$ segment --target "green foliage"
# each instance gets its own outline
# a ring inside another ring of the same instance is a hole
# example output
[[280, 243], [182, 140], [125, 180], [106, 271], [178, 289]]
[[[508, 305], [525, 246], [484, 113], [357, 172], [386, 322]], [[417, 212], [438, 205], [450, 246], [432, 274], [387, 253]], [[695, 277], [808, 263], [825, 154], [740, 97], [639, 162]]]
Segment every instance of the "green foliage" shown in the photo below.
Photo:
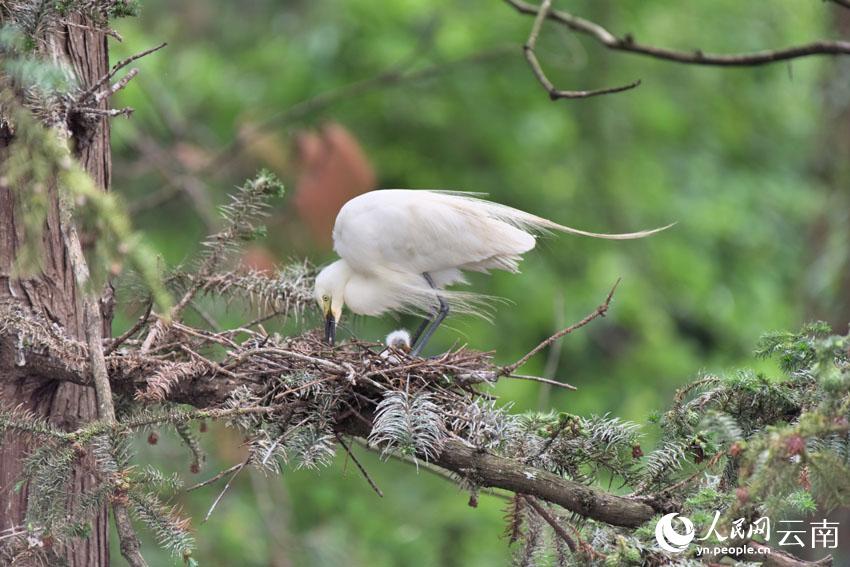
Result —
[[47, 421], [36, 416], [30, 411], [19, 408], [7, 409], [0, 407], [0, 436], [10, 430], [16, 431], [20, 433], [29, 434], [39, 437], [62, 439], [68, 437], [65, 433], [51, 425]]
[[68, 494], [67, 488], [77, 456], [73, 447], [69, 445], [60, 446], [51, 442], [40, 446], [30, 454], [24, 464], [23, 474], [29, 482], [26, 517], [26, 524], [33, 529], [40, 528], [49, 533], [59, 533], [65, 520]]
[[638, 474], [638, 462], [635, 451], [639, 446], [640, 435], [639, 424], [606, 415], [585, 417], [551, 413], [546, 414], [527, 414], [520, 417], [519, 427], [534, 437], [534, 442], [529, 443], [528, 439], [522, 439], [520, 452], [531, 462], [580, 482], [592, 483], [606, 475], [618, 476], [625, 482], [631, 482]]
[[786, 501], [788, 505], [798, 513], [807, 514], [816, 512], [818, 508], [817, 504], [809, 492], [805, 490], [798, 490], [788, 495]]
[[441, 408], [433, 402], [431, 394], [422, 392], [411, 394], [406, 390], [387, 391], [377, 407], [373, 426], [368, 443], [382, 447], [382, 456], [387, 456], [394, 451], [411, 458], [422, 456], [427, 460], [435, 458], [439, 455], [446, 437], [446, 430]]
[[[844, 328], [846, 195], [830, 185], [828, 156], [840, 155], [836, 148], [822, 149], [832, 110], [843, 76], [831, 61], [813, 59], [741, 72], [676, 66], [603, 52], [570, 33], [545, 25], [541, 39], [543, 63], [558, 85], [583, 87], [639, 76], [645, 84], [626, 96], [551, 104], [529, 74], [518, 46], [527, 36], [531, 21], [493, 2], [470, 2], [459, 12], [455, 3], [415, 1], [379, 4], [372, 0], [296, 3], [167, 2], [148, 0], [142, 18], [118, 23], [126, 42], [110, 46], [119, 58], [164, 39], [170, 43], [168, 57], [146, 60], [142, 72], [145, 88], [124, 90], [120, 102], [138, 109], [132, 121], [114, 122], [115, 189], [131, 203], [166, 184], [136, 142], [148, 137], [182, 163], [186, 147], [213, 155], [232, 140], [249, 138], [248, 147], [211, 175], [199, 174], [219, 203], [225, 189], [263, 161], [294, 185], [297, 169], [287, 157], [297, 129], [340, 121], [362, 142], [383, 186], [446, 187], [489, 192], [494, 199], [588, 228], [628, 229], [679, 220], [674, 236], [616, 246], [577, 239], [544, 240], [523, 267], [526, 276], [474, 280], [482, 291], [514, 299], [519, 306], [500, 310], [495, 327], [460, 320], [457, 330], [436, 337], [444, 346], [459, 338], [510, 361], [553, 327], [552, 297], [564, 293], [568, 320], [579, 314], [615, 276], [625, 277], [610, 317], [597, 329], [569, 338], [554, 374], [580, 386], [578, 392], [556, 393], [541, 407], [533, 385], [499, 385], [498, 394], [516, 401], [515, 412], [553, 407], [580, 415], [607, 412], [639, 422], [697, 367], [715, 369], [719, 382], [706, 385], [706, 397], [658, 415], [664, 425], [656, 450], [680, 440], [683, 454], [659, 469], [673, 481], [705, 466], [712, 451], [745, 448], [740, 458], [749, 460], [749, 441], [734, 442], [735, 425], [747, 439], [777, 422], [794, 423], [796, 407], [819, 413], [840, 402], [846, 387], [840, 364], [808, 365], [810, 335], [789, 334], [797, 348], [778, 350], [780, 365], [804, 371], [792, 377], [809, 385], [783, 394], [757, 378], [775, 375], [773, 361], [762, 361], [745, 377], [717, 370], [749, 364], [747, 349], [764, 328], [790, 328], [813, 313]], [[506, 552], [490, 539], [498, 513], [483, 497], [480, 510], [458, 510], [456, 493], [421, 474], [414, 484], [402, 470], [367, 460], [382, 487], [397, 496], [384, 499], [381, 514], [370, 513], [374, 495], [355, 476], [288, 474], [297, 547], [284, 549], [299, 565], [333, 564], [338, 550], [348, 563], [381, 566], [403, 564], [500, 564]], [[660, 45], [719, 50], [756, 49], [832, 34], [824, 3], [810, 2], [766, 14], [762, 5], [722, 0], [675, 11], [666, 3], [645, 2], [614, 10], [612, 2], [578, 1], [569, 9]], [[251, 127], [305, 99], [376, 74], [408, 57], [414, 69], [506, 45], [510, 48], [486, 65], [469, 65], [419, 81], [348, 96], [254, 136]], [[235, 503], [226, 520], [205, 524], [202, 552], [224, 563], [266, 565], [275, 551], [274, 544], [244, 544], [262, 528], [249, 485], [234, 486]], [[135, 217], [167, 264], [179, 264], [207, 233], [181, 197]], [[553, 432], [550, 422], [522, 450], [511, 421], [481, 411], [475, 445], [534, 456]], [[315, 251], [289, 217], [269, 221], [269, 248], [280, 257]], [[806, 448], [818, 441], [840, 451], [841, 432], [821, 435], [816, 419], [805, 425]], [[32, 7], [25, 30], [44, 28], [51, 2], [20, 2]], [[395, 320], [354, 325], [356, 336], [380, 337]], [[653, 427], [641, 441], [645, 454], [631, 468], [642, 472], [653, 453]], [[152, 411], [159, 423], [189, 418], [173, 408]], [[232, 453], [212, 445], [212, 466], [229, 466]], [[616, 536], [605, 532], [598, 540], [617, 559]], [[214, 315], [228, 323], [238, 309], [217, 304]], [[150, 455], [165, 467], [184, 467], [162, 451]], [[186, 506], [208, 507], [207, 494], [185, 498]], [[328, 506], [329, 494], [346, 494], [346, 508]], [[50, 85], [35, 67], [17, 73]], [[38, 47], [31, 37], [23, 38], [21, 52]], [[135, 314], [120, 312], [118, 328]], [[838, 463], [826, 463], [823, 470], [837, 472]], [[727, 470], [724, 457], [711, 471]], [[792, 478], [800, 465], [780, 472]], [[65, 2], [69, 10], [87, 2]], [[630, 461], [624, 444], [622, 466]]]
[[[698, 532], [703, 534], [719, 512], [721, 525], [730, 525], [735, 518], [779, 517], [825, 512], [850, 504], [850, 390], [834, 388], [836, 383], [845, 383], [850, 367], [846, 362], [846, 337], [826, 334], [822, 325], [806, 325], [799, 333], [768, 333], [759, 344], [757, 354], [783, 360], [784, 378], [774, 380], [746, 369], [723, 376], [701, 376], [678, 392], [671, 408], [655, 421], [665, 434], [656, 448], [640, 459], [640, 468], [610, 469], [630, 483], [636, 493], [665, 497], [676, 503], [676, 510], [693, 520]], [[600, 555], [587, 559], [587, 565], [626, 565], [656, 562], [672, 565], [694, 565], [696, 560], [685, 555], [663, 556], [654, 545], [655, 518], [626, 538], [610, 527], [591, 521], [585, 523], [579, 532]], [[589, 424], [578, 418], [561, 419], [533, 414], [526, 419], [531, 433], [546, 435], [558, 430], [565, 439], [583, 439], [592, 446], [599, 439], [635, 441], [613, 420], [594, 418]], [[576, 444], [563, 446], [554, 441], [549, 452], [565, 451], [572, 458]], [[596, 483], [601, 479], [597, 470], [587, 478]], [[576, 426], [558, 429], [568, 422]], [[531, 542], [539, 546], [539, 537]]]
[[108, 2], [107, 14], [109, 18], [114, 18], [133, 17], [138, 16], [141, 7], [140, 0], [112, 0]]
[[171, 300], [163, 285], [156, 256], [139, 234], [133, 231], [128, 218], [115, 195], [101, 191], [73, 159], [66, 144], [62, 143], [53, 132], [41, 126], [4, 91], [1, 96], [15, 129], [15, 138], [0, 169], [5, 181], [21, 198], [17, 199], [28, 239], [15, 261], [19, 272], [23, 276], [37, 270], [43, 260], [38, 236], [46, 219], [50, 188], [56, 183], [60, 187], [64, 213], [67, 223], [73, 209], [79, 214], [93, 214], [97, 235], [95, 253], [97, 260], [93, 265], [94, 285], [103, 284], [109, 271], [119, 271], [122, 260], [127, 259], [149, 287], [159, 308], [168, 310]]
[[225, 223], [224, 229], [212, 235], [203, 242], [208, 250], [209, 257], [213, 258], [241, 242], [256, 240], [259, 236], [263, 234], [265, 229], [262, 225], [258, 224], [258, 220], [268, 216], [269, 199], [275, 197], [282, 197], [284, 192], [283, 184], [269, 171], [263, 170], [255, 177], [239, 187], [235, 193], [230, 196], [231, 202], [219, 208]]
[[192, 461], [189, 469], [194, 473], [199, 472], [206, 457], [197, 438], [187, 422], [180, 421], [173, 423], [174, 428], [185, 445], [189, 450], [192, 456]]
[[[14, 129], [14, 137], [9, 148], [4, 150], [4, 158], [0, 170], [5, 185], [12, 188], [18, 196], [16, 202], [24, 227], [24, 245], [16, 258], [16, 267], [21, 275], [37, 272], [43, 261], [39, 238], [47, 216], [52, 188], [59, 186], [62, 223], [89, 220], [95, 243], [93, 271], [95, 289], [101, 289], [108, 275], [120, 271], [125, 258], [149, 286], [160, 309], [170, 306], [170, 298], [163, 286], [156, 255], [133, 228], [117, 196], [99, 189], [76, 161], [63, 133], [62, 116], [68, 112], [67, 105], [74, 86], [70, 81], [68, 72], [23, 49], [24, 40], [36, 32], [25, 27], [23, 32], [11, 25], [2, 25], [0, 31], [0, 114]], [[43, 11], [53, 9], [51, 2], [38, 2], [30, 25], [38, 26]], [[25, 17], [27, 11], [15, 10], [16, 16]], [[15, 95], [24, 92], [23, 100]]]
[[175, 508], [162, 503], [156, 495], [141, 488], [132, 488], [128, 493], [131, 512], [135, 518], [145, 524], [154, 534], [160, 546], [170, 551], [173, 556], [181, 558], [188, 562], [195, 544], [194, 539], [188, 528], [188, 521], [179, 517]]
[[0, 54], [3, 58], [2, 71], [4, 81], [16, 85], [20, 90], [27, 91], [29, 99], [63, 95], [68, 93], [76, 86], [71, 77], [57, 66], [32, 53], [32, 46], [28, 45], [27, 36], [14, 24], [0, 25]]
[[154, 488], [171, 492], [174, 492], [183, 488], [183, 479], [176, 473], [169, 475], [165, 475], [158, 469], [149, 464], [135, 474], [135, 482], [148, 488]]

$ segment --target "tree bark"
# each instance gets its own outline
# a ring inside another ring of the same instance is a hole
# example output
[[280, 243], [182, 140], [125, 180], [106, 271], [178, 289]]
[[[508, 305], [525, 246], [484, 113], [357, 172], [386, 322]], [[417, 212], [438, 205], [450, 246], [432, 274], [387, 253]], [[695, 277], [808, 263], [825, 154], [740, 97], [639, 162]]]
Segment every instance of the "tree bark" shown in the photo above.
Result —
[[[80, 307], [81, 294], [77, 286], [63, 239], [57, 187], [54, 183], [49, 189], [49, 209], [41, 235], [26, 235], [15, 205], [27, 197], [29, 186], [11, 187], [0, 185], [0, 301], [15, 301], [62, 326], [69, 337], [85, 340], [83, 313]], [[97, 417], [95, 390], [91, 387], [34, 375], [26, 366], [16, 366], [15, 345], [6, 344], [0, 351], [0, 402], [7, 407], [21, 405], [68, 431]], [[70, 69], [82, 87], [93, 84], [108, 71], [108, 52], [105, 34], [93, 30], [90, 22], [79, 16], [68, 16], [71, 22], [87, 27], [63, 25], [47, 32], [44, 42], [47, 58]], [[14, 486], [21, 477], [22, 461], [32, 448], [32, 439], [8, 433], [0, 446], [0, 529], [22, 525], [26, 510], [27, 486], [15, 492]], [[101, 189], [108, 190], [111, 174], [109, 125], [105, 119], [92, 124], [70, 123], [55, 125], [71, 134], [70, 142], [81, 165]], [[89, 538], [75, 540], [57, 551], [70, 567], [95, 567], [109, 565], [108, 516], [105, 508], [98, 513]], [[30, 242], [38, 242], [42, 265], [39, 273], [20, 276], [15, 273], [14, 264], [26, 238]], [[69, 487], [69, 505], [85, 491], [95, 486], [95, 478], [87, 471], [84, 458], [74, 471]], [[103, 335], [108, 336], [111, 323], [111, 300], [108, 295], [101, 303], [104, 319]], [[0, 160], [4, 159], [5, 152], [14, 151], [14, 138], [1, 137], [0, 142]]]

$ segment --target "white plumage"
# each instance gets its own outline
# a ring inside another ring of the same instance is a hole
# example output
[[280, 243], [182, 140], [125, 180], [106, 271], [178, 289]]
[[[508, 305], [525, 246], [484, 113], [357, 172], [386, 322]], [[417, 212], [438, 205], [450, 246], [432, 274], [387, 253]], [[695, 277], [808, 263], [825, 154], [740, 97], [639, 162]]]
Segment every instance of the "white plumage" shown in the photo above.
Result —
[[411, 346], [411, 337], [408, 331], [404, 329], [399, 329], [389, 333], [385, 340], [385, 344], [390, 347], [400, 350], [409, 350]]
[[391, 189], [368, 192], [348, 201], [338, 213], [333, 231], [334, 249], [341, 259], [326, 267], [316, 278], [316, 298], [328, 319], [339, 321], [344, 304], [355, 314], [374, 316], [390, 311], [422, 312], [433, 314], [441, 305], [465, 312], [480, 313], [480, 296], [467, 292], [445, 291], [447, 285], [464, 282], [463, 271], [487, 271], [495, 268], [517, 273], [521, 255], [535, 247], [535, 233], [553, 230], [597, 238], [622, 240], [640, 238], [656, 233], [669, 227], [624, 234], [598, 234], [571, 228], [528, 213], [466, 194], [436, 191]]

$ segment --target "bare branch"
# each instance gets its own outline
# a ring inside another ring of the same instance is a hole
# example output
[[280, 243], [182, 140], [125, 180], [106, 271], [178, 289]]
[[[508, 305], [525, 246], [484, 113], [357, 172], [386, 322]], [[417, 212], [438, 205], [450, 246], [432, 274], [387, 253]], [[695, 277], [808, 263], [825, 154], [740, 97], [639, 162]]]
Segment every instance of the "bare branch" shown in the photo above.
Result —
[[[93, 293], [87, 291], [81, 298], [90, 366], [96, 393], [98, 418], [111, 426], [117, 422], [112, 395], [112, 391], [103, 348], [103, 323], [97, 299]], [[112, 501], [113, 512], [120, 542], [121, 553], [132, 567], [148, 567], [140, 551], [140, 542], [134, 529], [125, 503], [117, 498]], [[90, 287], [90, 274], [75, 225], [71, 224], [63, 227], [63, 236], [73, 272], [79, 288], [85, 290]]]
[[545, 74], [537, 58], [535, 50], [538, 37], [544, 21], [550, 12], [551, 0], [544, 0], [536, 14], [529, 37], [523, 48], [526, 59], [536, 78], [548, 93], [552, 100], [563, 99], [576, 99], [615, 93], [632, 89], [640, 85], [640, 80], [622, 86], [583, 91], [563, 90], [557, 89]]
[[93, 97], [95, 102], [98, 103], [111, 96], [127, 86], [130, 81], [137, 76], [139, 72], [138, 68], [133, 68], [124, 76], [118, 81], [107, 89], [95, 93]]
[[[664, 60], [687, 64], [732, 67], [756, 66], [816, 55], [850, 55], [850, 41], [818, 41], [782, 49], [733, 54], [722, 54], [708, 53], [698, 50], [688, 52], [662, 48], [636, 42], [631, 34], [619, 38], [599, 24], [573, 15], [561, 10], [547, 10], [545, 14], [548, 19], [563, 25], [572, 30], [589, 36], [611, 50], [633, 53]], [[520, 13], [538, 17], [543, 8], [520, 0], [504, 0]], [[848, 0], [833, 0], [843, 5]]]
[[809, 561], [800, 559], [782, 550], [771, 548], [762, 543], [752, 540], [747, 544], [757, 551], [753, 554], [749, 554], [744, 557], [747, 561], [762, 562], [767, 567], [829, 567], [833, 565], [833, 559], [831, 555], [819, 560]]
[[336, 433], [337, 440], [354, 463], [364, 478], [379, 497], [383, 497], [384, 495], [382, 491], [368, 473], [365, 468], [356, 457], [349, 447], [345, 442], [340, 434]]
[[120, 544], [120, 550], [122, 555], [131, 567], [149, 567], [141, 553], [141, 545], [132, 523], [128, 512], [125, 506], [115, 501], [112, 506], [113, 513]]
[[570, 384], [543, 377], [529, 375], [517, 374], [512, 374], [505, 375], [505, 377], [510, 378], [526, 380], [538, 382], [545, 384], [549, 386], [554, 386], [569, 390], [576, 391], [576, 387]]
[[231, 475], [228, 479], [225, 485], [216, 498], [209, 509], [202, 522], [203, 523], [207, 522], [217, 506], [229, 489], [233, 481], [249, 462], [250, 457], [227, 471], [233, 470]]
[[66, 19], [60, 21], [60, 23], [67, 26], [82, 29], [96, 33], [102, 33], [117, 40], [119, 42], [123, 42], [123, 37], [115, 30], [107, 27], [101, 28], [93, 26], [76, 23]]
[[[81, 93], [77, 99], [78, 104], [84, 103], [91, 98], [105, 85], [114, 77], [117, 72], [131, 63], [145, 56], [155, 52], [165, 47], [168, 43], [162, 43], [159, 45], [131, 56], [118, 62], [104, 75], [90, 87]], [[135, 74], [132, 69], [128, 74], [129, 78], [126, 76], [118, 83], [124, 82], [124, 86]]]
[[136, 323], [118, 337], [112, 340], [108, 346], [104, 350], [104, 354], [108, 355], [125, 342], [149, 322], [150, 317], [153, 305], [153, 301], [151, 299], [147, 304], [144, 314], [136, 321]]
[[447, 442], [441, 455], [434, 461], [437, 465], [455, 472], [465, 477], [470, 477], [480, 486], [504, 488], [513, 492], [531, 495], [559, 505], [574, 513], [616, 526], [637, 527], [655, 515], [656, 511], [648, 504], [638, 499], [617, 496], [595, 487], [578, 483], [539, 469], [527, 466], [519, 462], [472, 448], [460, 442], [452, 440]]
[[190, 492], [201, 488], [207, 486], [216, 482], [225, 476], [233, 472], [237, 469], [243, 467], [242, 463], [239, 463], [221, 471], [212, 477], [204, 481], [198, 483], [186, 489], [186, 492]]
[[525, 364], [535, 355], [545, 348], [561, 338], [588, 324], [598, 317], [602, 317], [606, 314], [613, 296], [620, 282], [619, 277], [611, 289], [603, 303], [598, 306], [595, 310], [580, 321], [554, 334], [542, 342], [515, 363], [502, 367], [499, 371], [499, 376], [507, 376], [512, 375], [515, 370]]
[[122, 116], [129, 117], [135, 110], [131, 107], [126, 107], [119, 109], [104, 109], [89, 107], [78, 107], [73, 110], [82, 114], [89, 114], [110, 117]]
[[548, 523], [559, 537], [566, 542], [568, 546], [574, 554], [577, 550], [577, 545], [573, 539], [546, 509], [542, 506], [533, 498], [526, 495], [522, 495], [523, 499], [534, 509], [534, 511]]

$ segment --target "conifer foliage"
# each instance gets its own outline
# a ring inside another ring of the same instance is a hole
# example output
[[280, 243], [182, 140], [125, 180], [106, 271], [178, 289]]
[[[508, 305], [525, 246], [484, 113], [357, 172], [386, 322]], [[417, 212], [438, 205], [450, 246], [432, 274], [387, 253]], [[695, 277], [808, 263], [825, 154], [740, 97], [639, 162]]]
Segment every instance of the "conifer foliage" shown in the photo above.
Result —
[[[66, 431], [20, 407], [0, 407], [0, 434], [27, 438], [31, 446], [17, 487], [28, 495], [25, 521], [0, 533], [0, 562], [31, 561], [54, 564], [57, 545], [88, 537], [95, 514], [110, 502], [118, 502], [155, 535], [158, 544], [189, 565], [197, 564], [192, 554], [197, 536], [170, 498], [183, 489], [182, 479], [137, 461], [135, 440], [155, 428], [171, 428], [184, 443], [195, 471], [203, 466], [205, 452], [193, 433], [196, 422], [217, 420], [244, 433], [249, 447], [248, 458], [217, 478], [230, 478], [247, 466], [275, 475], [286, 467], [317, 469], [330, 465], [347, 436], [358, 437], [384, 458], [398, 458], [446, 470], [475, 502], [482, 490], [506, 499], [506, 535], [517, 565], [694, 565], [700, 560], [691, 553], [669, 554], [654, 544], [652, 529], [660, 515], [675, 511], [690, 517], [702, 533], [719, 513], [728, 526], [736, 518], [830, 510], [850, 503], [850, 339], [821, 324], [764, 336], [755, 355], [778, 360], [784, 375], [767, 376], [745, 369], [722, 375], [700, 375], [677, 392], [671, 405], [644, 425], [611, 416], [513, 412], [510, 403], [495, 399], [488, 387], [517, 368], [495, 366], [491, 354], [457, 348], [430, 360], [382, 345], [354, 340], [330, 349], [310, 329], [304, 311], [312, 306], [313, 267], [303, 261], [282, 267], [276, 274], [234, 270], [230, 259], [243, 243], [264, 236], [263, 217], [284, 188], [272, 174], [263, 172], [241, 185], [221, 212], [221, 229], [205, 240], [199, 258], [164, 273], [115, 200], [96, 191], [52, 126], [56, 113], [87, 113], [81, 101], [91, 95], [39, 55], [43, 30], [71, 11], [87, 14], [97, 22], [134, 12], [130, 2], [1, 2], [0, 125], [13, 137], [1, 175], [19, 190], [28, 236], [36, 239], [47, 215], [45, 184], [55, 178], [64, 194], [68, 220], [89, 214], [104, 246], [96, 252], [104, 280], [115, 261], [129, 263], [122, 277], [141, 287], [150, 306], [136, 324], [114, 338], [104, 337], [104, 359], [114, 395], [116, 420], [99, 419]], [[0, 303], [0, 340], [15, 350], [15, 364], [56, 379], [91, 385], [91, 346], [73, 339], [59, 326], [13, 302]], [[183, 314], [202, 297], [245, 303], [258, 317], [230, 330], [187, 323]], [[74, 465], [90, 458], [98, 486], [71, 499]], [[266, 332], [260, 320], [291, 317], [306, 327], [290, 337]], [[656, 427], [661, 439], [649, 448], [642, 437]], [[38, 257], [22, 258], [21, 270], [36, 268]], [[69, 203], [84, 200], [91, 210], [75, 210]]]

